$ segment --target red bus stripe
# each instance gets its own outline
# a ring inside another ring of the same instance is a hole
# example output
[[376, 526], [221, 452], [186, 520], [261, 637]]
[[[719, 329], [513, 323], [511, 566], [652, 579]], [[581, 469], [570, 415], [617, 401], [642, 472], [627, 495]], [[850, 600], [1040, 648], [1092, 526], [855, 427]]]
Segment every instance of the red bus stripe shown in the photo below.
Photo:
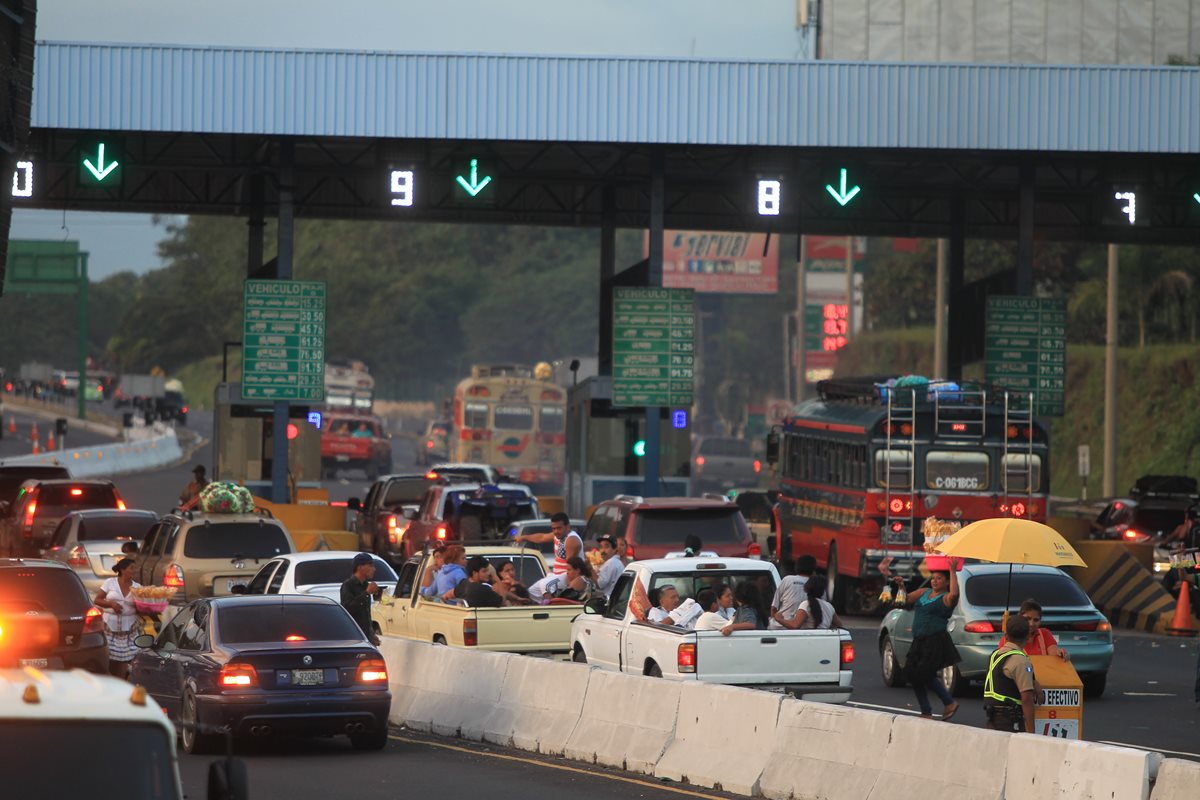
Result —
[[859, 426], [798, 419], [792, 419], [791, 424], [797, 426], [843, 433], [865, 433], [865, 427]]
[[[870, 493], [863, 490], [846, 489], [824, 484], [811, 483], [790, 479], [782, 478], [780, 482], [785, 485], [837, 493], [859, 497], [864, 497]], [[881, 489], [878, 493], [882, 493]]]

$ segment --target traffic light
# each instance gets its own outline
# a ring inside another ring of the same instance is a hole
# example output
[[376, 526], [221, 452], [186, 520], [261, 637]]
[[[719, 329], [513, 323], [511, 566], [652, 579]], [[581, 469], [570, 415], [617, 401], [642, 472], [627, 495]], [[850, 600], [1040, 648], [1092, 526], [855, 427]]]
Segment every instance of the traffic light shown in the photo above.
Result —
[[640, 458], [645, 456], [646, 452], [646, 443], [644, 439], [639, 439], [634, 444], [632, 448], [632, 454]]

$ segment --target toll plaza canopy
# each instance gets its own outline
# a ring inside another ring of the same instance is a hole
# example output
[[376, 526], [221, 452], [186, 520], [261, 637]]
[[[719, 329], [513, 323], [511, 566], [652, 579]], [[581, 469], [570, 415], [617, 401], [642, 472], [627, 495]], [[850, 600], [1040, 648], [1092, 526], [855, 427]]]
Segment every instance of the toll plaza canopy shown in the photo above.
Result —
[[663, 225], [669, 228], [941, 237], [952, 227], [970, 237], [1038, 237], [1118, 242], [1197, 243], [1200, 236], [1200, 69], [1175, 67], [800, 62], [311, 51], [41, 42], [36, 49], [32, 139], [14, 183], [15, 206], [162, 213], [247, 214], [252, 205], [273, 213], [284, 180], [301, 217], [544, 224], [649, 227], [653, 176], [662, 178]]

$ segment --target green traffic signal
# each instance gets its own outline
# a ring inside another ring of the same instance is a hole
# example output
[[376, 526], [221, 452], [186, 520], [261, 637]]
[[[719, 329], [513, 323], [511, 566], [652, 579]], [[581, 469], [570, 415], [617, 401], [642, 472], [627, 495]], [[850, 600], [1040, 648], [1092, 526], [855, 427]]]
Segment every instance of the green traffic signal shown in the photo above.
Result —
[[635, 442], [632, 448], [633, 454], [638, 457], [644, 457], [646, 453], [646, 443], [644, 439]]

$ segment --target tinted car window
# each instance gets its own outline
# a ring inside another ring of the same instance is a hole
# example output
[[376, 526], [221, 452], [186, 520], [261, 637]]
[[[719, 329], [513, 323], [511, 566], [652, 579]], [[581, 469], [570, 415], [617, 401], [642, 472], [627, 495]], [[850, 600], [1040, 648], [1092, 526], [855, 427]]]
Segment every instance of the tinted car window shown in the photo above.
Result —
[[1139, 506], [1134, 513], [1133, 527], [1141, 532], [1154, 535], [1159, 534], [1169, 533], [1184, 521], [1186, 514], [1185, 509], [1150, 509]]
[[736, 457], [748, 458], [752, 456], [751, 443], [745, 440], [737, 439], [716, 438], [718, 439], [705, 439], [700, 446], [699, 453], [705, 455]]
[[683, 509], [644, 509], [636, 512], [635, 535], [637, 543], [648, 545], [665, 545], [682, 544], [688, 535], [698, 535], [705, 546], [744, 542], [745, 537], [739, 525], [740, 511], [733, 505], [727, 508]]
[[120, 514], [111, 516], [91, 517], [79, 521], [76, 537], [78, 541], [111, 540], [121, 538], [142, 541], [156, 521], [153, 515], [136, 515]]
[[986, 607], [1002, 607], [1009, 597], [1016, 606], [1025, 598], [1034, 598], [1044, 607], [1074, 607], [1091, 605], [1089, 599], [1075, 581], [1065, 575], [1040, 573], [1024, 573], [1015, 570], [1012, 576], [1011, 592], [1008, 591], [1009, 574], [1003, 573], [971, 576], [966, 582], [965, 591], [967, 601], [972, 605]]
[[[345, 558], [327, 559], [315, 561], [304, 561], [296, 563], [294, 582], [297, 586], [319, 584], [340, 584], [353, 575], [353, 556]], [[392, 582], [397, 580], [396, 574], [388, 564], [377, 557], [374, 562], [376, 570], [373, 580], [377, 582]]]
[[0, 569], [0, 608], [12, 611], [29, 610], [43, 610], [51, 612], [58, 616], [77, 615], [91, 603], [82, 583], [72, 570], [25, 567], [18, 567], [10, 569]]
[[60, 509], [112, 508], [117, 508], [117, 496], [112, 486], [84, 485], [80, 486], [62, 485], [42, 485], [39, 489], [37, 496], [39, 510]]
[[0, 469], [0, 501], [11, 502], [15, 499], [23, 483], [28, 480], [70, 479], [70, 476], [66, 469], [58, 467], [15, 467], [10, 470]]
[[197, 559], [214, 558], [230, 559], [236, 556], [244, 558], [269, 558], [291, 551], [285, 533], [277, 525], [246, 522], [194, 526], [187, 532], [184, 544], [184, 556]]
[[430, 482], [423, 478], [414, 478], [410, 479], [398, 479], [393, 481], [388, 485], [382, 506], [392, 506], [404, 504], [415, 504], [420, 503], [428, 488]]
[[362, 640], [362, 631], [344, 609], [337, 605], [329, 604], [302, 603], [290, 604], [272, 605], [270, 614], [263, 613], [264, 608], [258, 605], [230, 606], [217, 609], [217, 622], [220, 641], [227, 644], [266, 642], [283, 642], [290, 636], [301, 636], [307, 641], [327, 641]]
[[265, 594], [268, 583], [271, 577], [279, 566], [281, 562], [272, 561], [262, 567], [254, 576], [247, 586], [246, 594]]

